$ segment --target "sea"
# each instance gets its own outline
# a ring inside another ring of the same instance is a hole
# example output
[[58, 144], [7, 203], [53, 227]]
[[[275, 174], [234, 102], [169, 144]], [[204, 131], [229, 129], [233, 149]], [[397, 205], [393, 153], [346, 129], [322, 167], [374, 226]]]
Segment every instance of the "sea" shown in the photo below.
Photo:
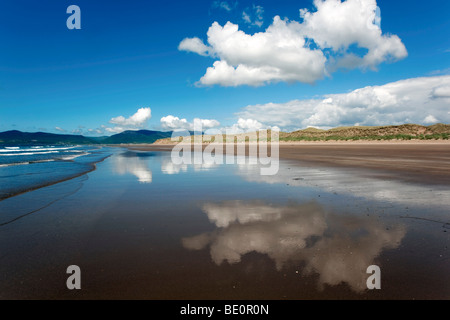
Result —
[[113, 151], [111, 148], [107, 148], [96, 146], [66, 145], [26, 145], [24, 146], [0, 146], [0, 200], [4, 199], [29, 191], [79, 176], [95, 169], [95, 164], [103, 160], [111, 155]]

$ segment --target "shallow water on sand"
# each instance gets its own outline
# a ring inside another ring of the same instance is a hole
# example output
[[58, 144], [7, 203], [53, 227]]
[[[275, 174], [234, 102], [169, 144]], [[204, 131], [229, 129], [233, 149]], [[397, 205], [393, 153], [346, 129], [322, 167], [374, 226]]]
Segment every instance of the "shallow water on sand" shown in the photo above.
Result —
[[[447, 186], [421, 185], [374, 178], [367, 171], [346, 169], [314, 168], [287, 161], [280, 161], [280, 170], [276, 176], [260, 176], [258, 165], [174, 165], [168, 152], [136, 152], [118, 149], [114, 155], [97, 165], [97, 170], [73, 179], [0, 201], [0, 298], [91, 299], [103, 298], [180, 299], [450, 299], [450, 258], [448, 249], [450, 228], [450, 190]], [[83, 289], [70, 291], [66, 288], [67, 268], [70, 264], [81, 267]], [[381, 271], [381, 290], [368, 290], [366, 282], [369, 276], [366, 271], [370, 265], [378, 265]]]
[[105, 147], [83, 146], [23, 146], [21, 147], [0, 147], [0, 200], [22, 193], [76, 177], [95, 169], [95, 164], [100, 161], [111, 155], [115, 150]]

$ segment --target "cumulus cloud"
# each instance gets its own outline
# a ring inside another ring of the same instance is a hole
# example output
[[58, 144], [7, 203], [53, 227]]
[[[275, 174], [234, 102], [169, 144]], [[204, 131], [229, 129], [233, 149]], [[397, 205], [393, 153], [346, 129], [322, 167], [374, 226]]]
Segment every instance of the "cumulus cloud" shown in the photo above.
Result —
[[176, 131], [187, 130], [189, 131], [200, 130], [206, 134], [214, 135], [219, 133], [236, 134], [248, 132], [255, 132], [264, 129], [280, 130], [279, 127], [275, 126], [266, 125], [254, 119], [248, 118], [239, 118], [236, 123], [235, 123], [230, 126], [226, 126], [220, 127], [220, 122], [213, 119], [204, 119], [196, 118], [191, 122], [184, 118], [180, 118], [172, 115], [169, 115], [160, 119], [161, 127], [166, 130]]
[[280, 131], [280, 127], [274, 126], [266, 125], [254, 119], [248, 118], [239, 118], [237, 122], [233, 125], [220, 128], [220, 129], [223, 133], [230, 134], [237, 134], [251, 132], [255, 132], [259, 130], [266, 130], [268, 129]]
[[221, 123], [216, 120], [194, 118], [194, 123], [197, 122], [201, 123], [202, 127], [203, 128], [208, 129], [218, 127], [220, 124]]
[[[405, 47], [398, 36], [394, 35], [383, 35], [381, 29], [381, 21], [380, 10], [377, 6], [376, 0], [349, 0], [342, 2], [339, 0], [315, 0], [314, 4], [317, 9], [314, 13], [304, 9], [300, 10], [300, 16], [304, 19], [301, 28], [307, 38], [313, 39], [318, 46], [323, 49], [331, 49], [337, 53], [342, 53], [341, 63], [347, 67], [351, 68], [360, 66], [374, 68], [379, 64], [389, 59], [401, 59], [407, 57], [407, 52]], [[356, 44], [360, 48], [366, 49], [367, 53], [361, 57], [347, 51], [352, 44]]]
[[251, 130], [253, 131], [261, 129], [263, 126], [261, 123], [255, 120], [251, 119], [244, 119], [240, 118], [237, 124], [240, 129], [247, 130]]
[[426, 124], [434, 124], [440, 122], [432, 115], [428, 115], [428, 116], [424, 118], [423, 122]]
[[445, 98], [449, 99], [450, 97], [450, 86], [447, 82], [447, 84], [437, 87], [433, 90], [432, 96], [435, 98]]
[[258, 121], [253, 119], [245, 118], [247, 119], [241, 118], [239, 118], [237, 122], [231, 126], [225, 127], [221, 129], [228, 134], [236, 134], [246, 132], [254, 132], [264, 128], [264, 125]]
[[407, 79], [380, 86], [370, 86], [342, 94], [329, 94], [320, 98], [304, 100], [295, 100], [284, 103], [271, 103], [247, 106], [237, 113], [237, 117], [253, 119], [261, 123], [281, 126], [283, 130], [290, 131], [301, 128], [314, 127], [327, 128], [345, 125], [397, 125], [407, 123], [427, 124], [439, 122], [450, 123], [450, 116], [448, 112], [450, 101], [450, 76], [439, 76]]
[[270, 82], [285, 81], [292, 82], [297, 81], [311, 83], [324, 76], [326, 59], [322, 51], [306, 47], [304, 37], [295, 30], [295, 23], [282, 20], [277, 16], [266, 31], [250, 35], [239, 30], [239, 26], [229, 22], [223, 27], [216, 22], [210, 27], [207, 34], [212, 53], [221, 59], [214, 62], [213, 66], [208, 68], [205, 75], [200, 79], [199, 84], [204, 85], [212, 85], [219, 84], [225, 86], [232, 86], [247, 85], [258, 86]]
[[122, 126], [126, 126], [139, 127], [141, 126], [147, 121], [151, 118], [151, 109], [149, 108], [140, 108], [136, 113], [128, 118], [122, 117], [124, 116], [120, 116], [110, 119], [110, 123]]
[[147, 107], [145, 108], [141, 108], [134, 114], [128, 118], [123, 117], [125, 116], [120, 116], [112, 118], [109, 122], [115, 125], [114, 127], [104, 127], [105, 130], [111, 133], [118, 133], [122, 132], [126, 130], [135, 130], [143, 128], [151, 117], [151, 109]]
[[[402, 59], [407, 56], [407, 50], [397, 35], [384, 35], [381, 30], [381, 16], [375, 0], [315, 0], [314, 5], [317, 11], [311, 12], [305, 8], [300, 10], [301, 21], [282, 20], [279, 16], [275, 16], [271, 25], [264, 31], [251, 35], [240, 30], [238, 25], [228, 22], [223, 27], [214, 21], [207, 33], [208, 46], [198, 38], [186, 38], [180, 44], [179, 49], [218, 58], [199, 81], [199, 85], [211, 85], [234, 86], [245, 85], [258, 86], [278, 81], [312, 83], [340, 68], [375, 68], [384, 61]], [[255, 14], [253, 20], [249, 13], [244, 11], [242, 17], [245, 23], [262, 25], [263, 7], [254, 6]]]
[[188, 122], [185, 118], [181, 119], [178, 117], [171, 115], [166, 116], [160, 119], [161, 125], [163, 129], [172, 130], [187, 130], [192, 131], [196, 129], [196, 125], [201, 126], [202, 130], [205, 130], [217, 127], [221, 124], [217, 120], [211, 119], [205, 119], [195, 118], [192, 122]]
[[181, 119], [177, 117], [170, 115], [167, 116], [160, 119], [161, 125], [164, 129], [175, 130], [185, 129], [189, 130], [190, 128], [190, 123], [185, 119]]
[[181, 42], [178, 47], [178, 50], [183, 51], [193, 52], [203, 56], [207, 56], [209, 51], [211, 50], [211, 48], [205, 45], [201, 39], [195, 37], [193, 38], [187, 38], [181, 41]]

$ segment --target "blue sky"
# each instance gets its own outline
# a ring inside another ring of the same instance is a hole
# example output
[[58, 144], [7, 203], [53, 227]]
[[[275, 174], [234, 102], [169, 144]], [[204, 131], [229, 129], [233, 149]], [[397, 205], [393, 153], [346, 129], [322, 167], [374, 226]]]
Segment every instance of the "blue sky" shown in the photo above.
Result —
[[[0, 5], [0, 36], [2, 47], [0, 51], [0, 131], [11, 130], [80, 133], [87, 135], [107, 135], [127, 129], [172, 129], [175, 124], [188, 126], [196, 118], [214, 120], [211, 126], [247, 129], [276, 126], [287, 131], [309, 126], [324, 127], [359, 124], [372, 125], [414, 122], [425, 124], [450, 121], [449, 81], [450, 67], [450, 2], [445, 0], [413, 1], [375, 1], [381, 13], [381, 38], [364, 37], [363, 29], [360, 34], [345, 34], [349, 29], [327, 16], [326, 8], [320, 9], [327, 21], [334, 22], [339, 33], [333, 34], [318, 21], [311, 18], [307, 27], [298, 11], [305, 8], [312, 15], [318, 11], [312, 0], [300, 1], [279, 0], [275, 1], [152, 1], [89, 1], [83, 0], [61, 1], [3, 0]], [[314, 52], [316, 57], [326, 59], [326, 70], [318, 68], [318, 76], [314, 78], [308, 64], [296, 70], [303, 57], [303, 51], [298, 51], [299, 64], [280, 57], [278, 37], [264, 47], [275, 50], [269, 58], [256, 48], [255, 56], [249, 56], [250, 48], [242, 50], [239, 36], [268, 35], [267, 28], [272, 25], [275, 16], [280, 16], [282, 32], [285, 24], [297, 33], [289, 41], [305, 32], [311, 40], [305, 56]], [[368, 60], [350, 60], [351, 67], [335, 67], [351, 52], [362, 57], [368, 52], [376, 52], [383, 46], [394, 59]], [[66, 8], [73, 3], [81, 8], [81, 30], [68, 30]], [[252, 73], [271, 70], [269, 75], [244, 80], [237, 72], [238, 64], [250, 68]], [[207, 79], [206, 72], [217, 61], [223, 62], [234, 72], [229, 78], [215, 69]], [[183, 40], [198, 38], [210, 52], [203, 52], [190, 44], [182, 50], [180, 45]], [[224, 26], [228, 22], [239, 26], [234, 38], [226, 38]], [[215, 21], [220, 26], [213, 38], [208, 38], [207, 32]], [[151, 115], [142, 112], [143, 118], [133, 117], [141, 108], [151, 108]], [[351, 24], [352, 15], [341, 15], [344, 24]], [[399, 42], [386, 42], [391, 35], [399, 38]], [[351, 93], [359, 88], [367, 88], [356, 95]], [[340, 0], [326, 0], [337, 5], [342, 5]], [[359, 0], [370, 5], [376, 0]], [[213, 45], [214, 37], [222, 41]], [[277, 65], [272, 64], [279, 58], [281, 62]], [[231, 47], [223, 47], [227, 40]]]

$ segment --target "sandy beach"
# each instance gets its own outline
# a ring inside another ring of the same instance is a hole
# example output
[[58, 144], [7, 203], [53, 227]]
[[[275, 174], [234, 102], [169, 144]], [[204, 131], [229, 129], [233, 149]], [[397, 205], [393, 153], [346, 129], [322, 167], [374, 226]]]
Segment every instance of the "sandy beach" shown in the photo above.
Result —
[[[450, 193], [448, 186], [448, 144], [393, 144], [302, 144], [298, 145], [282, 145], [279, 172], [273, 176], [260, 176], [259, 165], [245, 164], [216, 165], [174, 164], [170, 154], [171, 146], [134, 145], [127, 148], [114, 148], [111, 156], [98, 163], [96, 170], [81, 176], [0, 201], [0, 299], [226, 299], [237, 300], [260, 299], [287, 300], [312, 299], [446, 299], [450, 297], [448, 248], [450, 223], [448, 216]], [[73, 291], [66, 289], [67, 269], [71, 265], [80, 266], [82, 274], [82, 290]], [[368, 290], [366, 268], [375, 264], [382, 269], [382, 290]], [[408, 161], [424, 169], [419, 170], [412, 165], [403, 167]], [[404, 182], [413, 176], [414, 183]], [[392, 165], [386, 170], [386, 162]]]

